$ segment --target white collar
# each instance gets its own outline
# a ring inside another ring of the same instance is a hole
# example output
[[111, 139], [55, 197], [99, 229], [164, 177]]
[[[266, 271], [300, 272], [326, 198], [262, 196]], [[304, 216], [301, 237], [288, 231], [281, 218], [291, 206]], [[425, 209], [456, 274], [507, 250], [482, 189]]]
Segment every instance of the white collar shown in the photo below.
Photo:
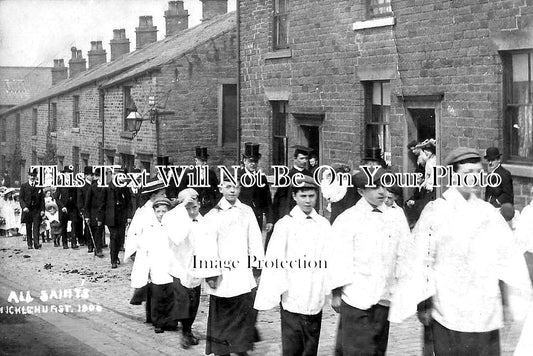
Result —
[[361, 198], [356, 204], [359, 210], [367, 211], [371, 212], [376, 208], [382, 212], [386, 212], [385, 211], [387, 208], [383, 202], [380, 206], [373, 207], [364, 197], [361, 197]]
[[295, 165], [293, 165], [293, 168], [300, 172], [303, 172], [304, 168], [300, 168]]
[[223, 197], [222, 197], [218, 204], [219, 209], [225, 211], [230, 209], [234, 207], [239, 208], [242, 204], [238, 198], [235, 203], [236, 204], [231, 204]]
[[467, 200], [464, 197], [457, 189], [453, 187], [449, 187], [442, 195], [444, 199], [454, 204], [460, 205], [463, 204], [467, 204], [473, 202], [475, 202], [480, 199], [475, 195], [471, 195], [471, 199]]
[[307, 217], [311, 217], [312, 220], [316, 221], [318, 216], [318, 214], [315, 209], [312, 210], [310, 214], [305, 214], [299, 206], [295, 206], [290, 212], [289, 215], [294, 218], [301, 219], [303, 220], [309, 218]]

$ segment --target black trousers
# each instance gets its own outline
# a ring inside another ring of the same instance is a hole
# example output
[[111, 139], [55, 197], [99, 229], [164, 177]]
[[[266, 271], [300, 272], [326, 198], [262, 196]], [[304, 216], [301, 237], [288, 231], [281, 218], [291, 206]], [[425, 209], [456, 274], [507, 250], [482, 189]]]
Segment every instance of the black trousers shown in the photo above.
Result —
[[192, 288], [188, 288], [182, 285], [180, 280], [174, 277], [173, 279], [176, 307], [176, 317], [182, 324], [182, 331], [184, 334], [192, 332], [192, 326], [195, 320], [197, 313], [200, 301], [201, 287], [199, 286]]
[[[95, 251], [101, 251], [102, 249], [102, 238], [101, 236], [104, 229], [103, 230], [103, 225], [99, 227], [96, 223], [95, 225], [86, 225], [85, 230], [85, 231], [87, 238], [86, 238], [88, 249], [92, 249], [93, 248], [97, 250]], [[92, 239], [91, 236], [91, 231], [92, 233]], [[93, 244], [93, 240], [94, 238], [94, 242]]]
[[69, 245], [68, 244], [69, 237], [67, 231], [68, 221], [71, 221], [71, 233], [70, 237], [71, 245], [73, 246], [77, 244], [76, 232], [78, 221], [75, 219], [70, 220], [70, 218], [66, 219], [61, 220], [62, 232], [62, 240], [63, 246]]
[[41, 221], [40, 212], [38, 211], [34, 211], [30, 210], [26, 219], [25, 226], [26, 224], [26, 228], [27, 244], [30, 248], [33, 244], [33, 247], [37, 248], [39, 244], [39, 229]]
[[385, 355], [387, 347], [389, 330], [389, 324], [388, 319], [389, 308], [381, 305], [377, 304], [366, 310], [362, 310], [351, 306], [342, 301], [341, 306], [340, 317], [337, 336], [335, 354], [336, 356], [345, 355], [345, 356], [360, 355], [370, 356], [373, 355]]
[[280, 305], [282, 344], [283, 356], [316, 356], [317, 354], [320, 335], [322, 316], [322, 312], [315, 315], [307, 315], [289, 312]]
[[496, 356], [500, 355], [500, 346], [499, 331], [495, 330], [487, 332], [460, 332], [448, 329], [433, 319], [431, 327], [434, 339], [434, 348], [436, 356], [474, 356], [478, 355], [489, 356]]
[[120, 223], [113, 226], [108, 226], [110, 233], [110, 251], [111, 263], [115, 263], [118, 259], [119, 252], [121, 247], [124, 243], [125, 236], [126, 222]]

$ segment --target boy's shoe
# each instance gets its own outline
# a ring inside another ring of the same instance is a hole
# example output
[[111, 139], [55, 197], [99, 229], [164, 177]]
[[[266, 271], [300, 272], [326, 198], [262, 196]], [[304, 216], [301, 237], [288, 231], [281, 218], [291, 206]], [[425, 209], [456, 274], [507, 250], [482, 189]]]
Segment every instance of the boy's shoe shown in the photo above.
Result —
[[118, 268], [118, 267], [117, 263], [112, 263], [111, 268], [114, 269]]

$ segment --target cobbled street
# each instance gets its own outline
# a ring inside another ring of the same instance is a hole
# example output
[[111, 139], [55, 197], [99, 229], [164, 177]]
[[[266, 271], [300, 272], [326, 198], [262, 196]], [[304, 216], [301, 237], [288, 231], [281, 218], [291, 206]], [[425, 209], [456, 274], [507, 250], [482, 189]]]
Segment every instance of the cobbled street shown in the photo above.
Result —
[[[0, 299], [2, 311], [0, 315], [0, 355], [45, 355], [49, 354], [120, 355], [204, 355], [208, 303], [208, 297], [203, 293], [198, 315], [192, 330], [201, 340], [199, 345], [185, 351], [179, 347], [180, 333], [173, 331], [155, 334], [152, 326], [144, 323], [144, 306], [135, 306], [128, 304], [132, 294], [129, 281], [132, 263], [123, 261], [118, 269], [111, 269], [108, 249], [104, 249], [105, 257], [101, 259], [89, 254], [84, 246], [78, 250], [54, 248], [52, 243], [44, 243], [41, 250], [28, 250], [21, 236], [0, 238]], [[388, 355], [422, 355], [421, 326], [413, 316], [406, 323], [391, 325]], [[259, 313], [257, 325], [262, 339], [250, 355], [281, 355], [279, 310]], [[27, 318], [36, 319], [43, 325], [50, 325], [47, 334], [39, 334], [40, 342], [49, 346], [48, 348], [30, 348], [29, 344], [21, 341], [22, 335], [27, 338], [32, 329], [22, 332], [18, 331], [17, 324], [29, 321], [6, 312], [16, 310], [10, 307], [41, 307], [41, 311]], [[328, 304], [324, 311], [319, 351], [319, 355], [332, 355], [336, 329], [337, 315]], [[501, 332], [502, 354], [511, 356], [522, 326], [517, 324], [508, 326]], [[44, 302], [39, 299], [43, 290], [49, 297], [52, 291], [59, 292], [71, 289], [73, 295], [58, 299], [50, 299]], [[26, 292], [30, 291], [33, 300], [29, 302], [6, 303], [12, 290], [26, 299]], [[79, 345], [70, 352], [64, 350], [60, 353], [49, 353], [50, 347], [64, 344]], [[88, 298], [82, 293], [77, 297], [75, 288], [88, 290]], [[70, 305], [69, 312], [59, 312], [60, 306]], [[48, 313], [43, 312], [45, 305], [49, 306]], [[59, 307], [53, 310], [51, 304]]]

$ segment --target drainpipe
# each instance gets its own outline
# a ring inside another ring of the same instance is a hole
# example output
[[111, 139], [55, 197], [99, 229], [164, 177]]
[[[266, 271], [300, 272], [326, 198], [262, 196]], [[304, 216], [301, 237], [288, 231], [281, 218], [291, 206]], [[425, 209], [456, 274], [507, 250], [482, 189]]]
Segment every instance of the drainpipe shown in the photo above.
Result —
[[241, 123], [241, 92], [240, 88], [241, 74], [241, 69], [240, 46], [241, 43], [240, 38], [240, 0], [236, 0], [237, 32], [237, 164], [240, 160], [241, 154], [241, 136], [242, 132]]
[[105, 132], [105, 117], [104, 113], [105, 103], [105, 92], [103, 89], [99, 89], [99, 115], [100, 121], [102, 125], [102, 134], [100, 146], [99, 162], [99, 166], [104, 164], [104, 154]]

